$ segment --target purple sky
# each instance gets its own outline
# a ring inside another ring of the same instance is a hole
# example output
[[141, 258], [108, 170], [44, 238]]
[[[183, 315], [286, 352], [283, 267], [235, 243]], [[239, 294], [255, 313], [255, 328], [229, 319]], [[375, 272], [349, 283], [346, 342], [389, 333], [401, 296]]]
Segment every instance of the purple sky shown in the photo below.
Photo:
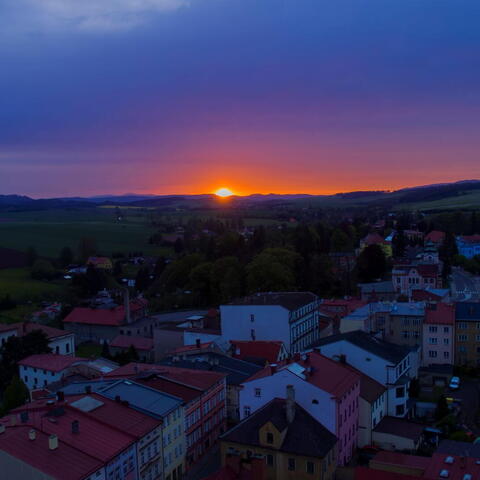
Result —
[[92, 195], [106, 193], [202, 193], [226, 186], [237, 193], [270, 192], [326, 193], [359, 189], [386, 189], [480, 177], [480, 2], [476, 0], [333, 0], [81, 0], [4, 0], [0, 5], [0, 192], [44, 196]]

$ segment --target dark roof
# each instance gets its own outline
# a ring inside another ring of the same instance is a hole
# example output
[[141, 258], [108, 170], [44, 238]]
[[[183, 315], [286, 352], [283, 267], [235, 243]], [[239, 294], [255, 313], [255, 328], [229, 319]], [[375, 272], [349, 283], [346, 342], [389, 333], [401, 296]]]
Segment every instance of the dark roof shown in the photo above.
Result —
[[439, 445], [435, 453], [441, 453], [449, 455], [458, 456], [462, 456], [476, 458], [480, 459], [480, 444], [476, 444], [467, 442], [463, 442], [451, 440], [442, 440]]
[[374, 432], [394, 435], [414, 440], [418, 440], [424, 431], [425, 425], [417, 423], [401, 418], [385, 416], [374, 429]]
[[343, 364], [348, 368], [357, 373], [360, 377], [360, 397], [370, 403], [374, 403], [379, 397], [385, 393], [386, 389], [383, 385], [354, 367], [348, 364]]
[[361, 330], [357, 330], [336, 335], [329, 336], [319, 340], [315, 345], [315, 347], [319, 347], [344, 340], [357, 346], [377, 356], [395, 364], [396, 364], [403, 360], [411, 350], [408, 347], [395, 344], [381, 340]]
[[480, 303], [468, 302], [460, 302], [456, 304], [456, 320], [467, 320], [480, 321]]
[[286, 399], [275, 398], [248, 417], [221, 437], [225, 441], [237, 443], [244, 445], [260, 446], [259, 437], [259, 431], [267, 422], [271, 422], [280, 432], [287, 430], [279, 450], [285, 452], [310, 457], [324, 457], [336, 444], [337, 438], [299, 405], [295, 403], [295, 414], [294, 421], [289, 424], [286, 417]]
[[290, 311], [296, 310], [306, 305], [318, 300], [318, 297], [314, 294], [310, 292], [267, 292], [265, 293], [257, 293], [237, 300], [230, 303], [230, 305], [279, 305]]
[[197, 360], [194, 355], [185, 359], [174, 361], [172, 356], [162, 359], [158, 364], [162, 365], [199, 370], [215, 371], [227, 374], [226, 381], [227, 385], [239, 385], [263, 368], [261, 366], [213, 352], [202, 353], [198, 356], [201, 358], [208, 358], [208, 360]]
[[388, 279], [388, 281], [379, 282], [365, 283], [361, 283], [358, 285], [362, 293], [374, 293], [372, 292], [381, 293], [394, 293], [395, 291], [392, 281]]

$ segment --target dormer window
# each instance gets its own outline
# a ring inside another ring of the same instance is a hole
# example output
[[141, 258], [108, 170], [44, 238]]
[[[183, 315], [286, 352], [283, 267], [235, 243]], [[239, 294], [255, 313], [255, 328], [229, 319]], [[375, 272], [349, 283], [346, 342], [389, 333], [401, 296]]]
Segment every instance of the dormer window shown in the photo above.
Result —
[[274, 437], [272, 433], [268, 432], [267, 431], [266, 438], [266, 442], [269, 444], [273, 444], [274, 440]]

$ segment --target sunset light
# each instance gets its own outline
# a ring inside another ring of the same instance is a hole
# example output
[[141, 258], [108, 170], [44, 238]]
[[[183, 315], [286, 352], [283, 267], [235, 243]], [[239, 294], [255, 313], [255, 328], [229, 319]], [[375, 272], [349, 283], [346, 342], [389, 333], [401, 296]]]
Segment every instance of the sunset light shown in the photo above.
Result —
[[233, 193], [230, 189], [226, 188], [219, 188], [215, 193], [217, 196], [225, 198], [233, 195]]

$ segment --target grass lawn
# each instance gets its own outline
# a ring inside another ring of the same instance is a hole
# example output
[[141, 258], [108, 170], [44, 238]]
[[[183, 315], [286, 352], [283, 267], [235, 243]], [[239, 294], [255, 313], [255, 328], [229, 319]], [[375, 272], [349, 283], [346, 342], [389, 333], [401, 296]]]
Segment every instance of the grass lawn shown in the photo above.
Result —
[[34, 311], [38, 310], [38, 306], [31, 304], [26, 305], [18, 305], [13, 309], [4, 311], [0, 311], [0, 323], [8, 323], [6, 324], [21, 322], [29, 319]]
[[[58, 300], [64, 291], [65, 286], [60, 281], [50, 282], [35, 280], [30, 277], [30, 272], [28, 268], [19, 268], [15, 269], [6, 269], [0, 270], [0, 298], [8, 294], [15, 302], [19, 303], [36, 302], [46, 300]], [[1, 311], [1, 314], [7, 314]]]
[[83, 343], [77, 347], [76, 354], [76, 356], [87, 358], [94, 357], [98, 357], [100, 356], [102, 351], [102, 347], [100, 344], [92, 343]]

